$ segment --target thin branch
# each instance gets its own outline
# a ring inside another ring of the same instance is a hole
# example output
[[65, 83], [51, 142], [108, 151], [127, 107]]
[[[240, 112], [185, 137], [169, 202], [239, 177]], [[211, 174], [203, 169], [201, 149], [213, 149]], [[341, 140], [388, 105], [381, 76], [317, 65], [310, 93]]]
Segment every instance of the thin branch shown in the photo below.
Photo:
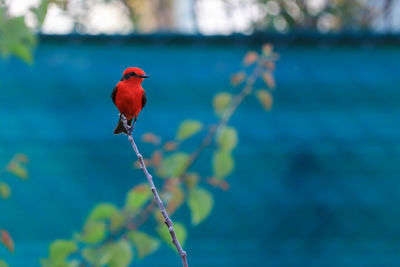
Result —
[[194, 163], [204, 150], [206, 148], [211, 145], [212, 141], [219, 130], [227, 124], [234, 113], [243, 101], [251, 92], [255, 82], [259, 76], [262, 69], [261, 64], [261, 60], [260, 60], [252, 73], [248, 78], [245, 85], [240, 93], [236, 95], [234, 99], [233, 99], [229, 108], [223, 115], [217, 125], [210, 127], [209, 131], [201, 143], [196, 150], [192, 152], [187, 163], [186, 164], [182, 172], [183, 174], [180, 178], [181, 181], [188, 170]]
[[[226, 125], [234, 113], [243, 101], [251, 92], [253, 86], [256, 81], [259, 77], [262, 69], [260, 60], [252, 73], [247, 79], [245, 84], [241, 92], [237, 94], [233, 100], [231, 106], [221, 118], [219, 122], [215, 125], [210, 127], [208, 132], [198, 147], [191, 153], [187, 162], [183, 169], [182, 174], [178, 179], [183, 182], [185, 176], [189, 169], [206, 148], [211, 145], [214, 138], [220, 128]], [[149, 203], [145, 210], [141, 215], [141, 220], [134, 224], [136, 228], [142, 225], [148, 218], [151, 213], [150, 211], [155, 207], [155, 202], [153, 201]], [[165, 183], [162, 192], [167, 191]]]
[[149, 183], [156, 202], [164, 218], [164, 222], [167, 226], [169, 231], [172, 238], [173, 243], [177, 249], [182, 259], [183, 267], [188, 267], [187, 258], [187, 254], [182, 248], [177, 238], [174, 230], [172, 221], [169, 217], [167, 212], [161, 199], [154, 184], [152, 176], [148, 171], [142, 156], [139, 151], [136, 145], [132, 136], [132, 132], [133, 128], [129, 126], [126, 118], [122, 113], [121, 118], [123, 122], [124, 126], [128, 133], [128, 139], [140, 163], [141, 168], [145, 175]]

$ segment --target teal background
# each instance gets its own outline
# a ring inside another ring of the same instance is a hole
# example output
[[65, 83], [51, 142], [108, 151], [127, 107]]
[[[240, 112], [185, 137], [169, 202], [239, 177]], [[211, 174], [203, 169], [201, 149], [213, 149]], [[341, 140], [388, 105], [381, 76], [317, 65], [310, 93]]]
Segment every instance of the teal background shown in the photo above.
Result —
[[[329, 43], [321, 45], [280, 43], [276, 47], [282, 58], [277, 62], [275, 101], [272, 112], [265, 113], [255, 98], [249, 98], [233, 117], [231, 124], [239, 129], [240, 144], [234, 152], [236, 163], [235, 171], [229, 178], [231, 189], [227, 192], [210, 188], [215, 197], [215, 207], [210, 217], [198, 227], [191, 227], [187, 206], [172, 218], [186, 224], [189, 234], [186, 246], [190, 266], [398, 266], [400, 262], [400, 185], [399, 178], [400, 132], [399, 123], [400, 77], [398, 69], [400, 50], [389, 44], [374, 45], [361, 42], [350, 45]], [[4, 166], [15, 153], [22, 152], [29, 156], [30, 179], [25, 182], [8, 177], [14, 193], [9, 200], [1, 201], [0, 225], [11, 233], [16, 243], [16, 252], [12, 255], [0, 247], [0, 257], [5, 259], [13, 266], [39, 266], [38, 260], [47, 256], [48, 245], [56, 238], [70, 238], [74, 231], [79, 231], [89, 210], [100, 201], [123, 203], [127, 190], [144, 180], [142, 173], [132, 168], [134, 156], [125, 137], [112, 135], [118, 113], [110, 98], [111, 92], [126, 67], [139, 66], [152, 77], [142, 83], [147, 92], [148, 104], [141, 114], [135, 130], [136, 137], [149, 131], [159, 134], [166, 140], [173, 139], [179, 122], [188, 117], [210, 123], [217, 121], [212, 112], [211, 99], [217, 92], [232, 90], [229, 85], [229, 76], [241, 68], [240, 63], [247, 50], [257, 48], [262, 44], [189, 42], [178, 43], [158, 42], [125, 42], [121, 39], [105, 38], [96, 41], [64, 38], [44, 38], [35, 53], [35, 65], [29, 66], [13, 58], [0, 62], [0, 165]], [[166, 246], [143, 261], [135, 261], [131, 266], [180, 266], [179, 257]], [[206, 175], [211, 175], [210, 154], [208, 150], [193, 167]], [[183, 147], [191, 151], [201, 139], [199, 134]], [[148, 156], [152, 150], [151, 145], [139, 143], [142, 154]], [[260, 82], [255, 88], [265, 86]]]

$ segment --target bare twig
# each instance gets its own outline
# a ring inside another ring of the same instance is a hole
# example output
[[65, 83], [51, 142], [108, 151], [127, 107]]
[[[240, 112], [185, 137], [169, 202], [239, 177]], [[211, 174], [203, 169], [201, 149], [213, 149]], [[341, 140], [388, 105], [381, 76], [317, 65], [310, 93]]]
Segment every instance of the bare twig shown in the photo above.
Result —
[[148, 171], [144, 162], [143, 158], [138, 149], [136, 145], [132, 136], [132, 132], [133, 128], [129, 126], [126, 118], [122, 113], [121, 118], [123, 122], [124, 126], [128, 133], [128, 139], [140, 163], [141, 168], [145, 175], [149, 183], [156, 202], [164, 218], [164, 222], [167, 226], [169, 231], [172, 238], [173, 243], [177, 249], [181, 257], [182, 261], [184, 267], [188, 267], [187, 258], [187, 254], [182, 248], [177, 238], [174, 230], [172, 221], [169, 217], [167, 212], [161, 199], [154, 184], [152, 175]]

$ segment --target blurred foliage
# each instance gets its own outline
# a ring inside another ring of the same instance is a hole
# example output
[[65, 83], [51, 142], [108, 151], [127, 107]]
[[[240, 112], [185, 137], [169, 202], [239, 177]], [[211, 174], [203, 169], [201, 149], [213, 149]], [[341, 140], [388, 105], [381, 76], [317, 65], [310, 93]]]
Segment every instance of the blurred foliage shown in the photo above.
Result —
[[370, 29], [373, 25], [375, 18], [380, 15], [386, 16], [393, 2], [390, 0], [381, 1], [381, 10], [379, 10], [377, 4], [367, 0], [323, 0], [319, 1], [307, 0], [256, 0], [261, 4], [265, 11], [265, 16], [255, 24], [255, 28], [259, 30], [263, 30], [267, 29], [280, 31], [291, 30], [305, 30], [309, 31], [315, 30], [325, 32], [329, 31], [350, 30], [363, 30]]
[[36, 32], [39, 31], [45, 19], [49, 4], [53, 3], [65, 9], [68, 0], [43, 0], [39, 1], [39, 6], [30, 8], [30, 12], [34, 15], [37, 25], [35, 28], [29, 27], [26, 22], [25, 16], [20, 16], [14, 17], [9, 15], [8, 8], [4, 0], [0, 0], [0, 55], [4, 58], [8, 58], [11, 54], [29, 64], [33, 64], [33, 52], [37, 44]]
[[[214, 205], [213, 188], [225, 190], [229, 189], [228, 178], [235, 168], [234, 150], [240, 141], [237, 129], [228, 123], [235, 112], [242, 102], [250, 96], [255, 96], [266, 110], [270, 110], [272, 103], [272, 91], [275, 85], [273, 73], [278, 56], [273, 50], [271, 45], [265, 45], [260, 54], [253, 51], [246, 53], [243, 62], [243, 69], [231, 77], [232, 91], [217, 93], [213, 99], [212, 104], [216, 117], [215, 124], [207, 125], [200, 121], [193, 119], [185, 119], [178, 126], [173, 140], [166, 140], [153, 133], [146, 133], [141, 137], [141, 141], [152, 145], [154, 149], [149, 158], [145, 159], [146, 164], [159, 179], [158, 184], [163, 184], [160, 193], [169, 214], [173, 215], [178, 210], [186, 206], [190, 209], [191, 224], [196, 227], [210, 216]], [[162, 240], [175, 251], [168, 229], [165, 225], [161, 214], [153, 198], [152, 192], [146, 182], [135, 186], [127, 193], [124, 206], [119, 207], [112, 203], [100, 203], [94, 207], [87, 217], [81, 231], [74, 234], [71, 240], [56, 240], [50, 246], [48, 258], [40, 260], [42, 267], [106, 266], [115, 267], [124, 267], [129, 266], [133, 259], [141, 259], [153, 253], [160, 248]], [[207, 148], [213, 149], [213, 153], [210, 159], [212, 173], [205, 173], [203, 168], [194, 168], [194, 164]], [[187, 227], [181, 221], [174, 221], [174, 228], [179, 241], [184, 245], [188, 235]], [[192, 142], [194, 136], [202, 136], [202, 141], [194, 151], [187, 151], [185, 142]], [[155, 225], [154, 229], [145, 231], [141, 228], [146, 223]], [[135, 162], [133, 166], [139, 169], [139, 163]], [[264, 89], [253, 90], [256, 85]], [[267, 74], [269, 79], [263, 79]]]
[[[378, 20], [385, 23], [390, 23], [391, 12], [394, 1], [390, 0], [375, 1], [367, 0], [257, 0], [250, 1], [246, 0], [222, 0], [228, 20], [233, 20], [230, 24], [235, 25], [238, 16], [245, 16], [244, 12], [242, 7], [251, 5], [257, 8], [259, 14], [253, 18], [247, 32], [262, 31], [284, 32], [289, 31], [308, 31], [335, 32], [343, 30], [371, 30]], [[29, 15], [33, 15], [34, 19], [30, 27], [26, 26], [26, 16], [11, 17], [8, 10], [5, 0], [0, 0], [0, 54], [5, 58], [14, 55], [28, 63], [33, 63], [32, 53], [37, 43], [35, 32], [39, 32], [45, 20], [49, 5], [56, 5], [62, 13], [72, 19], [74, 24], [73, 31], [79, 33], [88, 33], [87, 19], [93, 7], [88, 1], [50, 0], [39, 0], [38, 5], [28, 11]], [[96, 4], [108, 4], [119, 2], [129, 15], [133, 31], [142, 33], [157, 32], [173, 32], [177, 30], [176, 0], [99, 0]], [[190, 13], [187, 17], [189, 23], [193, 24], [194, 32], [198, 33], [198, 4], [203, 0], [191, 0], [191, 8], [184, 10]], [[227, 100], [226, 96], [221, 97], [221, 101]], [[265, 98], [265, 94], [259, 94]], [[235, 16], [231, 15], [234, 10]], [[122, 26], [131, 28], [126, 25]]]
[[[26, 166], [29, 161], [28, 157], [24, 154], [16, 154], [0, 172], [0, 198], [4, 199], [8, 199], [11, 195], [11, 188], [5, 180], [10, 176], [18, 178], [25, 181], [28, 177], [28, 172]], [[5, 230], [0, 228], [0, 241], [12, 254], [14, 251], [14, 242], [9, 232]], [[0, 259], [0, 267], [6, 267], [8, 266], [6, 262]]]
[[36, 44], [36, 37], [32, 31], [26, 25], [23, 16], [17, 17], [9, 17], [7, 14], [7, 10], [5, 6], [0, 6], [0, 53], [4, 59], [5, 58], [11, 55], [14, 55], [28, 63], [32, 63], [33, 60], [32, 55], [33, 50]]
[[18, 178], [22, 180], [26, 180], [28, 177], [28, 172], [26, 166], [29, 161], [28, 157], [24, 154], [16, 154], [0, 172], [0, 197], [4, 199], [6, 199], [10, 197], [11, 193], [11, 189], [9, 185], [9, 184], [4, 181], [6, 177], [8, 174]]

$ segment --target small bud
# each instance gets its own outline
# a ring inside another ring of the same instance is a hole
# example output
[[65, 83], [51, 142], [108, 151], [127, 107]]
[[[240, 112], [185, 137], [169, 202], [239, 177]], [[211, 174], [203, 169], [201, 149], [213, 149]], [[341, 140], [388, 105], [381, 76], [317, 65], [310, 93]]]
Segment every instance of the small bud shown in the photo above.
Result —
[[221, 189], [225, 191], [229, 190], [229, 183], [224, 180], [217, 179], [213, 178], [209, 178], [208, 180], [207, 178], [207, 182], [211, 185], [215, 187], [221, 188]]
[[152, 133], [146, 133], [142, 135], [141, 140], [144, 142], [150, 143], [154, 145], [159, 145], [161, 141], [161, 138], [158, 136]]
[[252, 64], [256, 61], [257, 61], [258, 57], [258, 54], [257, 53], [253, 51], [250, 51], [245, 55], [244, 60], [244, 65], [248, 66]]
[[164, 146], [164, 149], [167, 151], [172, 151], [176, 150], [177, 146], [177, 143], [172, 141], [168, 141], [170, 142], [166, 142]]
[[232, 75], [231, 80], [231, 84], [234, 86], [236, 86], [243, 82], [243, 81], [246, 77], [246, 74], [245, 73], [241, 71], [242, 72], [235, 73], [237, 74]]
[[262, 90], [257, 90], [256, 95], [259, 100], [264, 108], [266, 110], [270, 110], [272, 107], [273, 102], [273, 98], [272, 96], [267, 90], [261, 89]]
[[8, 250], [13, 253], [14, 251], [14, 243], [10, 235], [6, 230], [2, 230], [1, 233], [1, 241]]
[[156, 167], [160, 166], [162, 159], [162, 155], [160, 151], [158, 150], [156, 150], [152, 155], [151, 161], [152, 165]]
[[264, 72], [262, 76], [263, 79], [266, 84], [269, 88], [274, 89], [276, 85], [275, 82], [275, 80], [273, 76], [270, 72]]
[[262, 48], [263, 55], [268, 56], [266, 57], [270, 56], [273, 50], [273, 46], [271, 44], [267, 43], [268, 44], [264, 44]]

